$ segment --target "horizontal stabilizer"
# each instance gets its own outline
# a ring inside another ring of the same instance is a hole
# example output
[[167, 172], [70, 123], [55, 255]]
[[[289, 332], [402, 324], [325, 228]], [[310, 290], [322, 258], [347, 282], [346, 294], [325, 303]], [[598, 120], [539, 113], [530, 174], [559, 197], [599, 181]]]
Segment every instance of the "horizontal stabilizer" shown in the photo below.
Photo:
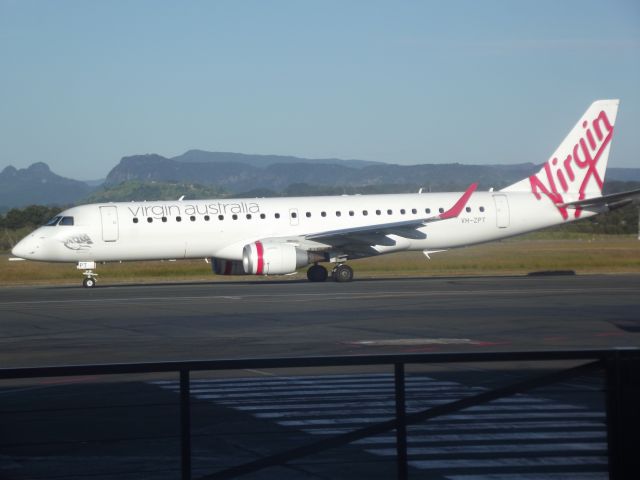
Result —
[[610, 210], [624, 206], [634, 201], [640, 201], [640, 189], [613, 194], [587, 199], [564, 203], [558, 205], [559, 207], [570, 208], [580, 208], [584, 209], [604, 207], [608, 207]]

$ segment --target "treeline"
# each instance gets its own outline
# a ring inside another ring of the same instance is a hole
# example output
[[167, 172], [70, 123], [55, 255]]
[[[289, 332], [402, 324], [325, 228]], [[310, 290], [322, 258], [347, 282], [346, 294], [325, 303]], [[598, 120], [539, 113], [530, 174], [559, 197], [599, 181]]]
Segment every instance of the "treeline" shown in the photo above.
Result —
[[14, 208], [8, 211], [4, 215], [0, 215], [0, 251], [9, 251], [22, 238], [35, 228], [45, 223], [51, 218], [64, 209], [63, 207], [36, 205], [32, 205], [24, 208]]
[[17, 230], [26, 227], [34, 227], [43, 224], [62, 210], [63, 208], [56, 206], [31, 205], [24, 208], [14, 208], [10, 210], [4, 215], [0, 216], [0, 228], [12, 230]]

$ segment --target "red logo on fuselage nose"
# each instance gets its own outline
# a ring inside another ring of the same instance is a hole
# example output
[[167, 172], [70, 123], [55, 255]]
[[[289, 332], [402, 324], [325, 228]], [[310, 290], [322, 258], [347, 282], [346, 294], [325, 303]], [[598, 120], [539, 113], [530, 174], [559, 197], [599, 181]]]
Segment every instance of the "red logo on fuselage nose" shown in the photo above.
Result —
[[[605, 111], [601, 111], [589, 126], [588, 120], [583, 121], [582, 126], [585, 130], [584, 134], [574, 146], [571, 152], [567, 154], [561, 163], [557, 157], [546, 163], [542, 171], [529, 177], [532, 193], [540, 200], [544, 194], [555, 203], [565, 221], [568, 217], [567, 208], [561, 206], [564, 202], [562, 194], [570, 191], [579, 193], [579, 200], [584, 199], [587, 188], [593, 178], [600, 192], [602, 190], [603, 180], [597, 170], [597, 164], [604, 151], [611, 141], [613, 129]], [[581, 211], [578, 207], [575, 213], [575, 218], [579, 218]], [[544, 173], [543, 178], [539, 177]]]

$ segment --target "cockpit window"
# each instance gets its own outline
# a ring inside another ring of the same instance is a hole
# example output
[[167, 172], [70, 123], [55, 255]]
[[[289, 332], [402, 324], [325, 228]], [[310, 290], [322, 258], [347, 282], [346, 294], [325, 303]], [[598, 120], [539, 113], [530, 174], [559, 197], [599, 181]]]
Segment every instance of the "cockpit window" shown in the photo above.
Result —
[[61, 225], [70, 226], [74, 225], [74, 217], [67, 216], [63, 216], [58, 225]]
[[44, 224], [44, 226], [53, 226], [57, 225], [60, 220], [63, 217], [59, 216], [56, 216], [54, 217]]

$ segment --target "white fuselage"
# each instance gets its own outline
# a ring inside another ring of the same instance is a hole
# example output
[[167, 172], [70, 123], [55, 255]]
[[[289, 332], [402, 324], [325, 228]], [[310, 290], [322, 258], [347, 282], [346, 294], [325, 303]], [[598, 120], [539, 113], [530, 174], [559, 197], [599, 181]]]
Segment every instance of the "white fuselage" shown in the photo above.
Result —
[[[433, 217], [450, 208], [462, 194], [458, 193], [423, 193], [418, 194], [361, 195], [275, 198], [167, 201], [91, 204], [68, 209], [59, 215], [73, 218], [73, 225], [42, 226], [20, 242], [13, 250], [15, 255], [33, 260], [60, 262], [149, 260], [215, 257], [230, 260], [241, 260], [244, 246], [259, 239], [270, 238], [285, 238], [290, 242], [314, 233]], [[393, 234], [385, 234], [386, 241], [380, 242], [380, 236], [372, 235], [371, 255], [407, 250], [442, 250], [490, 241], [521, 234], [565, 222], [552, 202], [548, 198], [537, 199], [532, 192], [474, 192], [458, 217], [424, 225], [416, 230], [425, 238], [414, 238]], [[584, 211], [581, 219], [595, 214]], [[322, 241], [318, 240], [318, 249], [322, 249]]]

